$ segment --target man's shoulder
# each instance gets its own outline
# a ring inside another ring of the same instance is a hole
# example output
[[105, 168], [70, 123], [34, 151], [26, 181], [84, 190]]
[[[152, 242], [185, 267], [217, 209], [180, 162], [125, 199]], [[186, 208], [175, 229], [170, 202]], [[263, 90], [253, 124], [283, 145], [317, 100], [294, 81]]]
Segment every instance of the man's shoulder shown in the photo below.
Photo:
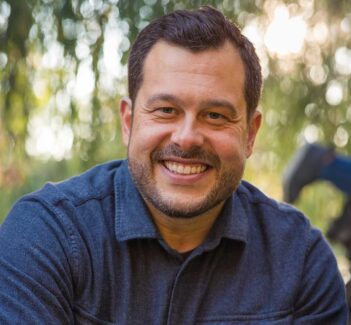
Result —
[[274, 230], [278, 230], [278, 228], [290, 229], [295, 231], [299, 228], [309, 232], [312, 227], [308, 218], [303, 213], [293, 206], [284, 202], [280, 202], [268, 196], [252, 184], [246, 181], [242, 181], [242, 182], [238, 189], [237, 193], [241, 201], [251, 218], [260, 224]]
[[93, 199], [96, 200], [102, 199], [107, 196], [113, 194], [114, 188], [114, 180], [116, 172], [123, 165], [124, 161], [122, 160], [116, 160], [94, 166], [81, 174], [72, 177], [60, 182], [54, 183], [50, 182], [45, 185], [41, 189], [26, 196], [24, 199], [29, 198], [37, 198], [37, 199], [49, 202], [54, 205], [58, 204], [62, 201], [67, 200], [72, 204], [76, 206]]
[[274, 262], [275, 268], [283, 260], [295, 270], [295, 273], [298, 268], [302, 272], [300, 268], [305, 262], [305, 258], [312, 250], [316, 254], [328, 256], [333, 260], [332, 253], [321, 231], [312, 225], [308, 218], [300, 211], [291, 205], [270, 198], [250, 183], [243, 181], [237, 192], [239, 199], [247, 217], [250, 246], [254, 247], [253, 251], [259, 251], [264, 246], [266, 257]]

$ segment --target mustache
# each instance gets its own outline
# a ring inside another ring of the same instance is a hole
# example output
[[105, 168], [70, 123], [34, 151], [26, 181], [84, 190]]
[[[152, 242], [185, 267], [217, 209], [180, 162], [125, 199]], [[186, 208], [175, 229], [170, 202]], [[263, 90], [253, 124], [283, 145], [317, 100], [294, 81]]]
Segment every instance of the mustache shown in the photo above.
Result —
[[211, 152], [206, 151], [198, 147], [194, 147], [188, 150], [183, 150], [179, 148], [176, 144], [171, 144], [163, 148], [159, 148], [153, 151], [151, 155], [151, 158], [154, 162], [162, 160], [166, 160], [172, 157], [176, 157], [184, 159], [195, 159], [200, 161], [215, 168], [219, 168], [220, 162], [219, 156]]

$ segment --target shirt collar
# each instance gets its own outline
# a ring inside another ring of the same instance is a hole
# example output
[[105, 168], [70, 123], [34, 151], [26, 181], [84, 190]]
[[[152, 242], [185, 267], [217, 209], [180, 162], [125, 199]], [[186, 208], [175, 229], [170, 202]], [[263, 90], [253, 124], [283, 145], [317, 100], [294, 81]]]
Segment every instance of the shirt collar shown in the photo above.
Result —
[[128, 161], [124, 160], [115, 175], [115, 180], [114, 184], [115, 188], [115, 231], [117, 240], [121, 241], [125, 240], [143, 238], [161, 238], [150, 216], [147, 208], [142, 198], [133, 181], [128, 168]]
[[[122, 241], [131, 239], [146, 238], [154, 238], [161, 239], [161, 236], [153, 222], [144, 201], [136, 187], [129, 172], [128, 161], [124, 160], [115, 175], [115, 231], [117, 240]], [[226, 238], [243, 242], [247, 242], [248, 220], [247, 212], [238, 193], [241, 187], [227, 200], [221, 213], [214, 225], [204, 245], [208, 248], [217, 245], [222, 238]]]
[[226, 202], [224, 206], [220, 215], [216, 221], [210, 233], [207, 241], [210, 248], [213, 245], [217, 245], [222, 238], [225, 238], [233, 240], [240, 241], [245, 243], [247, 242], [248, 224], [248, 213], [244, 206], [239, 193], [241, 185], [238, 190], [232, 194], [232, 195]]

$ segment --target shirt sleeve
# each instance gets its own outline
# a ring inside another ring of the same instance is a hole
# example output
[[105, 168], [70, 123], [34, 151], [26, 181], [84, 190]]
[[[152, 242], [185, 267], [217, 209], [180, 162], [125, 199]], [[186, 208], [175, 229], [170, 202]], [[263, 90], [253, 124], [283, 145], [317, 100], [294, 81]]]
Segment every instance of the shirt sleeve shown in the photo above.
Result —
[[294, 316], [294, 325], [313, 325], [328, 324], [343, 325], [347, 324], [348, 310], [346, 302], [345, 287], [337, 266], [336, 260], [328, 244], [319, 231], [315, 229], [311, 229], [310, 234], [310, 245], [306, 255], [300, 290], [298, 293]]
[[15, 205], [0, 228], [0, 324], [73, 324], [72, 303], [73, 299], [72, 262], [73, 246], [72, 237], [63, 221], [47, 206], [35, 200], [25, 199]]

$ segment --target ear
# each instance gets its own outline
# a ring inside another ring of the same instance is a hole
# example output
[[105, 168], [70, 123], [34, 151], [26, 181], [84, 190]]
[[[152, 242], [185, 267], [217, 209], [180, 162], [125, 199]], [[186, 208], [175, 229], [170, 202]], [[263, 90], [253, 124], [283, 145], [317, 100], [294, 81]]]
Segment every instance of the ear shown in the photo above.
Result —
[[252, 116], [251, 117], [248, 123], [248, 134], [246, 146], [246, 156], [247, 158], [251, 156], [257, 133], [261, 125], [262, 115], [260, 111], [256, 110]]
[[122, 136], [123, 144], [128, 147], [132, 126], [132, 102], [130, 98], [128, 97], [123, 97], [120, 103], [120, 119], [122, 132]]

